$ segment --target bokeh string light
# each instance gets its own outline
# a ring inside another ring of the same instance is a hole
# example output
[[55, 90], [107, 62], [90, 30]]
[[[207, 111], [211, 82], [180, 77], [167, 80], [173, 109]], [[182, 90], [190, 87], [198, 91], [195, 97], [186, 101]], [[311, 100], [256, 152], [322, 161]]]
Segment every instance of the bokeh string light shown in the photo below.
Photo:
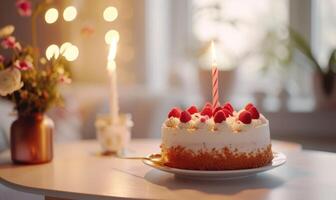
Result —
[[69, 61], [74, 61], [78, 58], [79, 54], [79, 50], [77, 46], [70, 43], [70, 42], [66, 42], [62, 44], [60, 48], [55, 44], [49, 45], [45, 52], [46, 56], [47, 59], [50, 60], [53, 58], [57, 59], [60, 56], [58, 55], [63, 55], [66, 60]]
[[[60, 47], [55, 44], [52, 44], [48, 46], [45, 52], [46, 58], [49, 60], [53, 58], [58, 59], [59, 55], [63, 55], [65, 59], [69, 61], [73, 61], [77, 59], [79, 55], [79, 50], [77, 46], [69, 42], [64, 42]], [[103, 19], [108, 22], [114, 22], [118, 17], [118, 9], [113, 6], [109, 6], [104, 9], [103, 14]], [[64, 21], [68, 22], [72, 21], [76, 19], [78, 13], [76, 7], [72, 6], [69, 6], [64, 9], [63, 13], [63, 17]], [[46, 23], [50, 24], [54, 23], [58, 20], [59, 14], [58, 10], [55, 8], [51, 8], [46, 11], [45, 15], [45, 19]], [[120, 34], [117, 30], [111, 29], [106, 32], [104, 37], [106, 44], [111, 44], [112, 41], [115, 40], [118, 42], [120, 38]]]
[[53, 58], [57, 59], [59, 55], [59, 48], [56, 44], [52, 44], [48, 46], [45, 53], [46, 54], [46, 58], [49, 60], [51, 60]]
[[111, 6], [106, 8], [105, 9], [103, 13], [103, 16], [104, 20], [109, 21], [107, 22], [111, 22], [115, 20], [116, 20], [116, 19], [118, 16], [118, 10], [114, 7]]
[[58, 18], [58, 10], [55, 8], [51, 8], [47, 10], [45, 14], [45, 19], [46, 23], [51, 24], [56, 22]]
[[66, 8], [65, 8], [63, 12], [63, 18], [64, 20], [70, 22], [68, 21], [72, 21], [76, 18], [77, 14], [77, 10], [74, 6], [70, 6]]

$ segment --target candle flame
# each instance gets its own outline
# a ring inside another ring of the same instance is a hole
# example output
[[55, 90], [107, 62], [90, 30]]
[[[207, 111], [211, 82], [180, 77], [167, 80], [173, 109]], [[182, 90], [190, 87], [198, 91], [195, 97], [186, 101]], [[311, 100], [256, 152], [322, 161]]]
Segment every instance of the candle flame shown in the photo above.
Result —
[[114, 70], [116, 69], [116, 65], [115, 60], [117, 49], [117, 40], [114, 36], [114, 38], [112, 38], [112, 40], [110, 44], [110, 47], [108, 57], [108, 63], [107, 68], [110, 70]]
[[213, 40], [211, 43], [211, 49], [212, 63], [213, 66], [217, 64], [216, 61], [217, 60], [216, 57], [216, 52]]

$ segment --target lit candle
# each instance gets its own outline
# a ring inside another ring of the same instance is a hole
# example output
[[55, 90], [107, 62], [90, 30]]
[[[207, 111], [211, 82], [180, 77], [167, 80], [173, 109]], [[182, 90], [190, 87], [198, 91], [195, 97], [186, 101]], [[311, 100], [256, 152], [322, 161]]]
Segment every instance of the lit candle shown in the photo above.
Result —
[[212, 53], [211, 51], [212, 59], [212, 89], [213, 107], [215, 108], [219, 105], [218, 94], [218, 69], [216, 61], [216, 54], [213, 41], [212, 40], [211, 47]]
[[110, 115], [112, 123], [113, 124], [118, 124], [119, 120], [119, 106], [118, 99], [117, 80], [116, 65], [115, 60], [117, 48], [117, 39], [113, 38], [111, 42], [108, 57], [107, 69], [109, 73], [110, 81], [110, 103], [109, 101], [110, 109]]

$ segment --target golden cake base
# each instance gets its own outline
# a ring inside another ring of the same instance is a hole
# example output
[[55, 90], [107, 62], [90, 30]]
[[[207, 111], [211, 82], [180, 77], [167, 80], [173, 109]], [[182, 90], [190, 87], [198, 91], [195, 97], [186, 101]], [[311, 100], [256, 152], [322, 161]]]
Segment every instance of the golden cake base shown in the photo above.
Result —
[[180, 146], [176, 146], [166, 149], [162, 149], [163, 162], [165, 166], [176, 168], [194, 170], [228, 170], [243, 169], [256, 168], [264, 166], [270, 163], [273, 158], [273, 154], [271, 148], [271, 144], [265, 149], [259, 149], [253, 152], [249, 153], [241, 153], [236, 149], [233, 151], [226, 147], [219, 149], [215, 149], [195, 152], [189, 149]]

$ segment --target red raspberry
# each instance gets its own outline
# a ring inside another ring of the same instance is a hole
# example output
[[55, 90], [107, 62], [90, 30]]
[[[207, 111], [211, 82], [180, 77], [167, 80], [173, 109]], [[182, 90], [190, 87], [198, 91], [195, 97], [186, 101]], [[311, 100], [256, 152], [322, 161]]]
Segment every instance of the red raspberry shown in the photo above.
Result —
[[200, 121], [203, 123], [205, 123], [208, 118], [206, 115], [205, 117], [201, 117]]
[[198, 112], [198, 111], [197, 107], [193, 105], [194, 106], [189, 107], [187, 110], [191, 115]]
[[218, 107], [216, 107], [213, 112], [214, 116], [215, 114], [216, 113], [222, 109], [220, 106]]
[[191, 116], [188, 111], [184, 111], [181, 113], [180, 120], [182, 123], [186, 123], [190, 121], [191, 120]]
[[257, 109], [255, 108], [257, 107], [251, 107], [246, 111], [250, 112], [252, 119], [259, 119], [260, 115]]
[[224, 108], [228, 109], [231, 113], [235, 110], [234, 109], [231, 104], [230, 102], [226, 102], [223, 106], [223, 110]]
[[207, 115], [209, 118], [212, 116], [212, 111], [211, 107], [204, 107], [201, 113], [202, 117], [203, 116]]
[[225, 115], [223, 111], [219, 111], [215, 114], [214, 118], [214, 122], [217, 123], [221, 123], [221, 122], [226, 120], [226, 119]]
[[212, 109], [212, 104], [209, 102], [207, 102], [204, 107], [211, 107]]
[[244, 111], [240, 113], [238, 119], [239, 117], [239, 120], [245, 124], [250, 124], [252, 120], [252, 116], [251, 116], [250, 112], [246, 111]]
[[179, 108], [175, 107], [169, 112], [168, 117], [168, 118], [173, 117], [179, 118], [181, 114], [181, 110]]
[[223, 113], [224, 111], [225, 117], [233, 116], [233, 113], [229, 110], [226, 108], [222, 109]]
[[253, 107], [255, 106], [251, 103], [249, 103], [245, 106], [245, 110], [249, 110], [252, 106]]

